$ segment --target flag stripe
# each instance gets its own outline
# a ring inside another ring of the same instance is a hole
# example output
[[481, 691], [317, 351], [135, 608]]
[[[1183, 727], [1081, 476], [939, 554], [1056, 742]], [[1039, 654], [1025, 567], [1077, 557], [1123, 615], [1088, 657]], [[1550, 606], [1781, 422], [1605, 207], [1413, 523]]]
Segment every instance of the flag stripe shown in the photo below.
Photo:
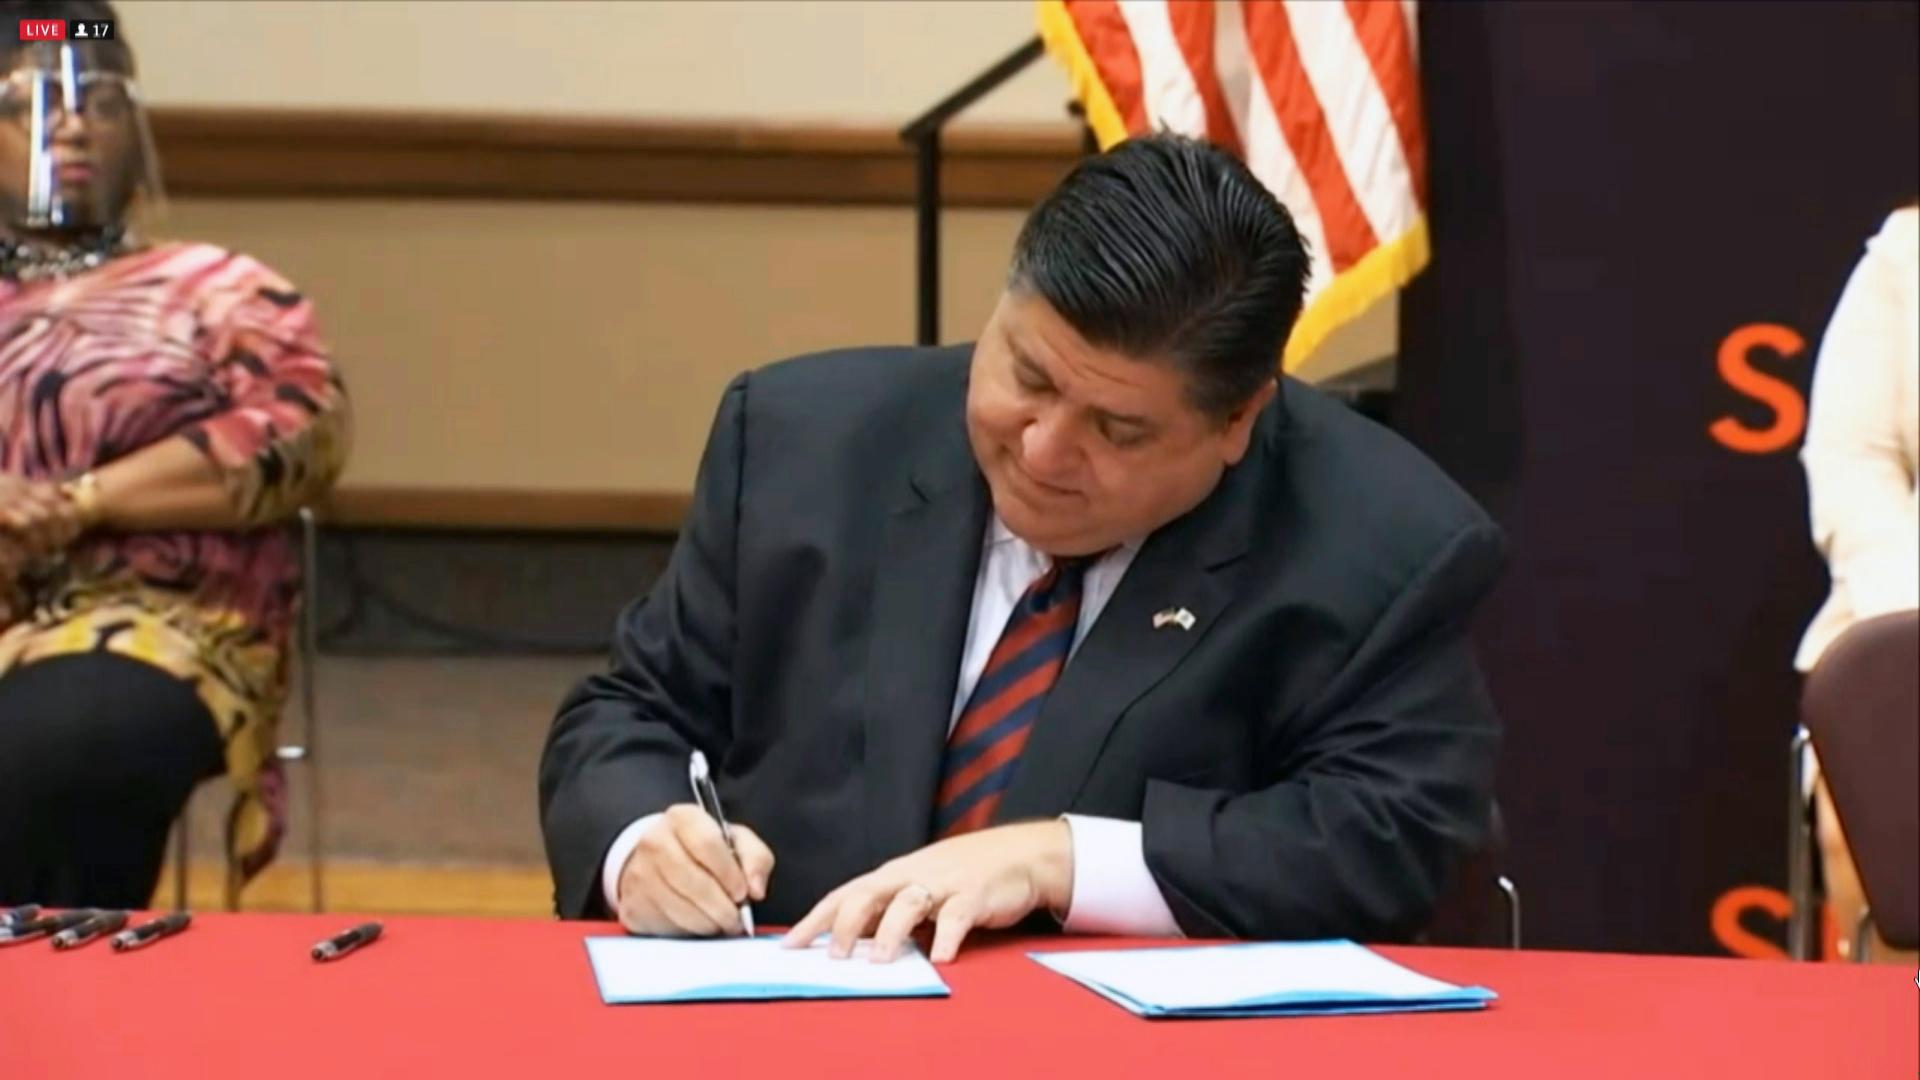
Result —
[[1411, 14], [1397, 4], [1347, 0], [1346, 9], [1371, 71], [1387, 103], [1410, 176], [1415, 203], [1423, 210], [1427, 204], [1426, 181], [1426, 150], [1419, 88], [1414, 60], [1412, 31], [1408, 24]]
[[1047, 50], [1065, 70], [1074, 95], [1081, 103], [1085, 120], [1102, 148], [1112, 147], [1127, 137], [1128, 131], [1083, 41], [1064, 0], [1039, 0], [1036, 21], [1038, 32]]
[[1246, 149], [1246, 161], [1256, 177], [1274, 193], [1293, 215], [1295, 225], [1312, 257], [1307, 292], [1310, 298], [1332, 278], [1323, 224], [1304, 175], [1294, 160], [1262, 81], [1256, 73], [1238, 0], [1229, 0], [1216, 25], [1216, 64], [1232, 78], [1238, 77], [1246, 91], [1244, 111], [1239, 120]]
[[[1244, 24], [1239, 12], [1240, 0], [1217, 0], [1212, 26], [1214, 37], [1211, 54], [1213, 67], [1221, 88], [1223, 100], [1242, 143], [1246, 142], [1253, 95], [1260, 86], [1252, 71], [1252, 62], [1246, 45]], [[1251, 150], [1243, 148], [1243, 156], [1251, 166], [1257, 160]]]
[[1411, 186], [1406, 162], [1396, 135], [1389, 106], [1371, 72], [1348, 13], [1341, 4], [1288, 0], [1286, 8], [1301, 66], [1326, 117], [1326, 127], [1346, 178], [1376, 238], [1390, 238], [1405, 230], [1417, 209], [1406, 196]]
[[1208, 3], [1172, 3], [1164, 6], [1177, 47], [1189, 70], [1204, 112], [1205, 120], [1204, 134], [1211, 141], [1242, 157], [1244, 153], [1235, 118], [1228, 106], [1215, 60], [1217, 35], [1215, 25], [1217, 13], [1215, 5]]
[[1354, 193], [1328, 129], [1326, 116], [1302, 65], [1285, 6], [1279, 3], [1244, 3], [1242, 7], [1250, 49], [1289, 146], [1311, 190], [1326, 231], [1327, 256], [1336, 275], [1356, 262], [1379, 242]]
[[1204, 135], [1206, 127], [1205, 110], [1192, 72], [1181, 53], [1169, 18], [1170, 12], [1163, 0], [1119, 0], [1118, 7], [1126, 23], [1141, 65], [1147, 131], [1169, 130], [1182, 133]]
[[1067, 9], [1078, 34], [1129, 133], [1140, 133], [1148, 130], [1142, 71], [1136, 48], [1116, 0], [1068, 0]]

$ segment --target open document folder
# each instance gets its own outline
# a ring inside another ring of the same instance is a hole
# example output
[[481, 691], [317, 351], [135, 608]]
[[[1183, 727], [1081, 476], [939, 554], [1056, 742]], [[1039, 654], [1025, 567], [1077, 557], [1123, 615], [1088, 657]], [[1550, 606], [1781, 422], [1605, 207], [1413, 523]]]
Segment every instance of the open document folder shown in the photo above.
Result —
[[613, 1004], [925, 997], [946, 997], [951, 992], [929, 962], [912, 945], [890, 964], [875, 964], [866, 959], [869, 943], [861, 942], [851, 959], [830, 959], [825, 938], [807, 949], [786, 949], [778, 936], [708, 940], [665, 939], [638, 937], [587, 937], [586, 947], [603, 1002]]
[[1256, 943], [1195, 947], [1133, 949], [1029, 954], [1033, 960], [1083, 985], [1139, 1016], [1151, 1018], [1305, 1016], [1480, 1009], [1498, 996], [1485, 988], [1456, 986], [1423, 976], [1347, 940], [1289, 943]]

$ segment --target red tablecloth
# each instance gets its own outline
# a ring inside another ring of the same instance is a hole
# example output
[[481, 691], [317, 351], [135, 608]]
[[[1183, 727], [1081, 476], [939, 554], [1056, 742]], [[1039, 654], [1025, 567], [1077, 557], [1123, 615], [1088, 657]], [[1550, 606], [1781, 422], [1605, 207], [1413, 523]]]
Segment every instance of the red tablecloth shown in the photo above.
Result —
[[942, 971], [953, 992], [948, 1000], [607, 1007], [599, 1001], [581, 939], [614, 930], [609, 924], [392, 918], [379, 942], [331, 965], [311, 962], [309, 945], [358, 921], [348, 916], [205, 915], [185, 934], [131, 954], [112, 954], [102, 942], [65, 954], [40, 943], [0, 947], [0, 1077], [332, 1078], [543, 1076], [579, 1080], [845, 1077], [1000, 1077], [1261, 1076], [1576, 1080], [1583, 1077], [1912, 1078], [1920, 1071], [1920, 993], [1913, 973], [1898, 967], [1501, 951], [1388, 948], [1381, 952], [1439, 979], [1491, 987], [1502, 996], [1487, 1012], [1374, 1017], [1147, 1022], [1027, 960], [1025, 951], [1112, 945], [1110, 940], [984, 940]]

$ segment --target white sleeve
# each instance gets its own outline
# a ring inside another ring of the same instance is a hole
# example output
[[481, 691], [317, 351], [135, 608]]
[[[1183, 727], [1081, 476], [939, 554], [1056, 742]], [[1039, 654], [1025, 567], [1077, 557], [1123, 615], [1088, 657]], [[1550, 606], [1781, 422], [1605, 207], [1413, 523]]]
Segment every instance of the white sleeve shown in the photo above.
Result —
[[1823, 338], [1813, 378], [1808, 429], [1801, 457], [1808, 477], [1812, 534], [1836, 583], [1844, 585], [1857, 619], [1920, 606], [1920, 508], [1901, 435], [1900, 367], [1916, 313], [1906, 309], [1901, 266], [1915, 257], [1888, 250], [1897, 243], [1911, 242], [1912, 230], [1887, 228], [1874, 238], [1849, 280]]
[[1178, 937], [1182, 934], [1147, 866], [1141, 823], [1133, 821], [1065, 814], [1072, 838], [1073, 878], [1070, 903], [1063, 925], [1066, 932], [1154, 937]]
[[621, 874], [627, 861], [645, 833], [665, 815], [655, 812], [631, 823], [618, 834], [611, 844], [603, 861], [602, 881], [603, 892], [609, 917], [617, 919], [619, 910], [618, 893]]

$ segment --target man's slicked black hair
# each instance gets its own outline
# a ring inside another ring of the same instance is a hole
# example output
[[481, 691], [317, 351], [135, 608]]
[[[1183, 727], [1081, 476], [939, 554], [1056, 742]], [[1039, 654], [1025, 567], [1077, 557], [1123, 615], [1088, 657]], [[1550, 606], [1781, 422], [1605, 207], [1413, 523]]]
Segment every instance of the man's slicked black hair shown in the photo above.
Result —
[[1276, 375], [1282, 350], [1300, 311], [1310, 267], [1309, 255], [1289, 213], [1242, 162], [1220, 148], [1196, 139], [1164, 133], [1134, 138], [1083, 162], [1030, 214], [1015, 244], [1008, 289], [1043, 299], [1090, 344], [1146, 361], [1170, 362], [1187, 376], [1190, 405], [1219, 418], [1230, 414]]

